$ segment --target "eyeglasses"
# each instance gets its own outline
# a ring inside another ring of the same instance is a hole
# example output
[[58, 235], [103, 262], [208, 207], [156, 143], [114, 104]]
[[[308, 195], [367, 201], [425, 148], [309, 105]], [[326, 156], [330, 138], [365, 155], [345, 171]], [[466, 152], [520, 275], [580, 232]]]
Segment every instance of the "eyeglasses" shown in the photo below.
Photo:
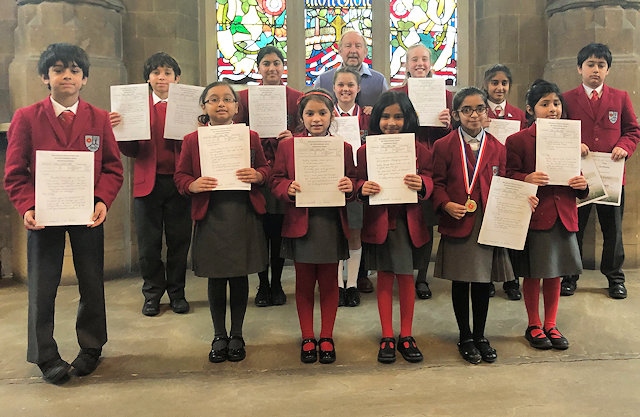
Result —
[[205, 104], [210, 103], [214, 105], [218, 104], [221, 100], [222, 101], [226, 104], [230, 104], [235, 102], [237, 101], [235, 98], [231, 97], [225, 97], [221, 98], [217, 97], [212, 97], [202, 102]]
[[465, 106], [460, 108], [457, 112], [461, 113], [466, 116], [471, 116], [475, 111], [478, 115], [482, 115], [486, 113], [487, 109], [487, 107], [483, 105], [481, 105], [474, 108], [469, 106]]

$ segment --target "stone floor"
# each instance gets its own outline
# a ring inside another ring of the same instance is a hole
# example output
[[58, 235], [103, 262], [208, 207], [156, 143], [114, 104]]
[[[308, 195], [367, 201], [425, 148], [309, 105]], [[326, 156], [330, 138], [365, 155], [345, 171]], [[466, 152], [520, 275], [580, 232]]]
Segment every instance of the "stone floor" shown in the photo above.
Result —
[[[266, 416], [640, 416], [640, 285], [640, 271], [628, 271], [630, 297], [622, 302], [606, 297], [605, 279], [592, 270], [584, 273], [575, 296], [561, 298], [558, 325], [572, 343], [568, 351], [536, 351], [522, 338], [527, 321], [523, 302], [506, 301], [500, 287], [490, 306], [486, 334], [500, 355], [496, 364], [469, 365], [460, 358], [455, 345], [457, 334], [447, 281], [432, 280], [433, 300], [417, 300], [413, 333], [426, 358], [421, 364], [408, 364], [400, 357], [394, 365], [381, 365], [376, 360], [379, 324], [375, 294], [363, 294], [361, 307], [339, 309], [334, 335], [338, 359], [334, 365], [302, 364], [299, 360], [299, 330], [293, 294], [294, 279], [292, 266], [285, 269], [284, 285], [289, 301], [285, 306], [258, 308], [253, 305], [257, 276], [251, 276], [250, 304], [244, 326], [248, 355], [244, 362], [212, 364], [207, 360], [212, 330], [206, 294], [206, 281], [189, 275], [186, 293], [193, 309], [188, 315], [176, 315], [164, 304], [160, 315], [152, 318], [141, 316], [140, 278], [115, 279], [106, 283], [109, 337], [101, 364], [94, 374], [57, 386], [44, 383], [36, 366], [25, 362], [27, 297], [25, 285], [6, 279], [0, 280], [0, 416]], [[76, 286], [65, 286], [58, 292], [56, 334], [62, 356], [71, 362], [78, 350], [73, 326], [78, 298]]]

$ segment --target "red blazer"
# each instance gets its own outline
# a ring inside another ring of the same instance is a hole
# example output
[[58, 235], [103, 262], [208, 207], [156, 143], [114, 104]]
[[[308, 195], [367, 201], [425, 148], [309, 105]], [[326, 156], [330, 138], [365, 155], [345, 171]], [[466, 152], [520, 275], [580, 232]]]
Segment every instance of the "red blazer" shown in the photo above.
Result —
[[94, 198], [100, 199], [109, 209], [123, 182], [123, 169], [118, 149], [107, 112], [80, 99], [70, 138], [68, 139], [55, 113], [49, 97], [47, 98], [30, 106], [18, 109], [15, 113], [8, 132], [8, 144], [6, 155], [4, 186], [11, 201], [22, 217], [26, 211], [35, 208], [35, 167], [36, 150], [61, 151], [91, 151], [90, 146], [97, 142], [89, 137], [97, 137], [98, 148], [94, 152]]
[[[441, 211], [438, 230], [443, 235], [457, 238], [470, 236], [474, 225], [476, 212], [468, 213], [459, 220], [454, 219], [441, 208], [450, 201], [464, 205], [468, 197], [464, 184], [464, 177], [460, 147], [460, 139], [457, 129], [435, 143], [433, 151], [433, 174], [434, 190], [432, 196], [435, 211]], [[492, 178], [496, 175], [504, 176], [505, 172], [506, 157], [505, 148], [495, 137], [486, 132], [484, 140], [484, 154], [482, 160], [478, 166], [478, 178], [471, 194], [472, 199], [486, 207], [489, 190]], [[467, 155], [472, 154], [469, 144], [465, 144]]]
[[[297, 102], [303, 93], [286, 85], [287, 117], [287, 129], [292, 132], [295, 132], [298, 124], [298, 106]], [[249, 117], [248, 88], [238, 92], [239, 98], [239, 105], [238, 112], [233, 119], [234, 123], [243, 123], [249, 126]], [[264, 153], [270, 166], [272, 167], [278, 145], [278, 138], [261, 138]]]
[[[210, 199], [210, 192], [192, 193], [188, 190], [189, 185], [198, 178], [201, 177], [201, 170], [197, 130], [185, 136], [183, 143], [183, 148], [174, 177], [177, 188], [180, 193], [191, 197], [191, 218], [196, 221], [201, 220], [206, 216]], [[250, 147], [252, 154], [252, 167], [262, 174], [265, 181], [269, 178], [270, 169], [264, 156], [260, 142], [260, 138], [256, 132], [250, 130]], [[252, 184], [249, 196], [254, 210], [259, 214], [263, 214], [266, 212], [265, 205], [265, 198], [259, 188], [263, 185]]]
[[[278, 148], [270, 180], [271, 193], [277, 198], [286, 202], [285, 213], [282, 230], [282, 237], [291, 238], [298, 238], [307, 234], [308, 226], [309, 208], [295, 207], [295, 199], [289, 196], [287, 192], [289, 186], [295, 178], [294, 149], [294, 140], [298, 140], [299, 137], [282, 140]], [[356, 173], [353, 158], [352, 148], [348, 143], [344, 142], [344, 168], [345, 176], [349, 177], [353, 183], [353, 189], [356, 190]], [[348, 224], [346, 211], [346, 207], [337, 207], [340, 215], [343, 232], [346, 237], [348, 237]], [[355, 191], [346, 196], [348, 201], [355, 199]]]
[[[451, 132], [451, 125], [446, 127], [420, 126], [416, 135], [417, 140], [429, 149], [432, 148], [435, 141], [445, 136]], [[454, 94], [450, 91], [446, 89], [446, 108], [451, 111], [453, 98]], [[407, 84], [389, 89], [392, 91], [397, 91], [402, 92], [408, 95], [408, 88]]]
[[497, 119], [499, 118], [509, 120], [519, 120], [521, 123], [521, 129], [525, 129], [528, 123], [525, 112], [507, 102], [504, 110], [503, 111], [504, 115], [502, 117], [498, 117], [493, 110], [489, 107], [487, 107], [487, 114], [489, 118]]
[[[152, 140], [137, 140], [135, 141], [122, 141], [118, 142], [118, 146], [121, 152], [128, 157], [135, 158], [134, 165], [134, 170], [133, 197], [143, 197], [149, 195], [152, 191], [155, 185], [157, 161], [156, 143]], [[165, 139], [165, 141], [169, 141], [175, 155], [175, 160], [176, 170], [182, 145], [182, 140]], [[153, 109], [153, 97], [149, 95], [150, 117], [150, 123], [153, 127], [156, 115]]]
[[581, 128], [582, 142], [586, 144], [591, 151], [602, 152], [611, 152], [616, 145], [628, 152], [628, 158], [632, 155], [640, 138], [640, 131], [631, 100], [627, 92], [612, 88], [604, 84], [597, 114], [593, 113], [590, 105], [590, 101], [582, 85], [563, 94], [566, 107], [565, 111], [568, 119], [581, 120]]
[[[576, 197], [583, 198], [588, 194], [588, 189], [583, 191], [575, 190], [568, 186], [549, 185], [538, 187], [537, 196], [539, 200], [539, 204], [532, 216], [529, 228], [533, 230], [547, 230], [553, 227], [559, 217], [566, 229], [571, 232], [578, 232]], [[536, 157], [536, 123], [528, 128], [508, 137], [506, 142], [507, 160], [506, 173], [507, 177], [523, 181], [526, 176], [535, 171]]]
[[[389, 228], [389, 215], [388, 210], [391, 205], [368, 205], [368, 197], [363, 197], [365, 203], [363, 225], [361, 236], [363, 242], [374, 244], [383, 244], [386, 240]], [[420, 202], [415, 204], [403, 204], [406, 210], [407, 224], [412, 243], [416, 247], [421, 247], [432, 239], [426, 222]], [[433, 183], [431, 177], [432, 154], [425, 146], [416, 141], [416, 171], [422, 179], [425, 189], [425, 195], [418, 194], [419, 200], [426, 200], [431, 196], [433, 189]], [[357, 152], [358, 163], [357, 168], [357, 195], [361, 196], [360, 190], [368, 178], [366, 152], [366, 143]]]

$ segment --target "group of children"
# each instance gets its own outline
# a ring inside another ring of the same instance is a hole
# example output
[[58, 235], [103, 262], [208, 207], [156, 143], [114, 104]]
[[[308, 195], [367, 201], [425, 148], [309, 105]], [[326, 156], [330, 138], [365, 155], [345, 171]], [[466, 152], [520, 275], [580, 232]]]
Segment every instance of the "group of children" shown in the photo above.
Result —
[[[262, 138], [250, 131], [251, 166], [236, 171], [237, 179], [251, 185], [250, 191], [215, 191], [219, 180], [201, 175], [197, 130], [178, 141], [164, 139], [159, 122], [164, 116], [169, 83], [179, 81], [180, 67], [170, 56], [160, 53], [148, 59], [144, 74], [151, 88], [150, 106], [154, 106], [151, 140], [119, 144], [123, 154], [134, 157], [134, 192], [144, 296], [143, 315], [158, 315], [160, 298], [166, 290], [174, 313], [186, 313], [190, 308], [184, 296], [184, 275], [193, 219], [192, 262], [195, 275], [208, 278], [208, 295], [214, 332], [209, 358], [210, 362], [241, 361], [247, 356], [242, 331], [249, 293], [248, 274], [259, 273], [260, 285], [255, 302], [258, 306], [285, 304], [286, 300], [280, 281], [284, 257], [295, 262], [295, 297], [302, 338], [300, 356], [303, 363], [331, 363], [337, 360], [333, 332], [338, 305], [359, 305], [356, 282], [361, 257], [367, 270], [377, 271], [377, 301], [382, 331], [377, 358], [381, 363], [394, 363], [397, 351], [409, 363], [424, 360], [412, 330], [415, 297], [428, 298], [432, 295], [424, 277], [431, 253], [431, 241], [436, 214], [441, 237], [433, 276], [452, 281], [452, 303], [459, 331], [458, 351], [469, 363], [495, 362], [498, 354], [484, 334], [493, 282], [500, 282], [519, 299], [517, 277], [523, 277], [522, 289], [529, 322], [524, 335], [532, 347], [566, 349], [570, 345], [556, 324], [562, 276], [577, 276], [581, 271], [576, 200], [589, 192], [584, 176], [575, 176], [565, 186], [549, 185], [548, 175], [535, 169], [536, 119], [564, 117], [563, 97], [556, 84], [536, 79], [526, 95], [526, 115], [505, 101], [512, 79], [509, 69], [498, 64], [487, 71], [483, 90], [474, 87], [460, 88], [439, 116], [446, 128], [420, 128], [418, 116], [403, 87], [384, 92], [373, 107], [362, 108], [355, 102], [360, 86], [359, 73], [345, 68], [335, 72], [334, 82], [335, 103], [327, 90], [315, 89], [302, 93], [287, 87], [288, 128], [275, 138]], [[74, 260], [89, 251], [92, 265], [76, 262], [81, 297], [78, 318], [78, 339], [82, 350], [72, 365], [80, 376], [94, 372], [106, 339], [102, 277], [102, 221], [122, 182], [122, 167], [110, 125], [121, 123], [120, 115], [99, 110], [78, 99], [88, 75], [88, 60], [80, 47], [54, 43], [42, 56], [38, 71], [51, 90], [51, 98], [16, 112], [9, 133], [5, 187], [29, 230], [29, 361], [39, 365], [47, 382], [64, 383], [71, 366], [59, 357], [53, 336], [53, 309], [66, 231], [74, 244]], [[415, 169], [403, 176], [404, 185], [418, 195], [417, 203], [372, 205], [368, 199], [382, 191], [380, 184], [368, 178], [366, 142], [357, 150], [344, 141], [343, 176], [335, 178], [335, 188], [345, 196], [345, 207], [296, 207], [296, 197], [304, 190], [296, 178], [294, 144], [329, 135], [334, 117], [357, 116], [362, 136], [415, 133]], [[36, 224], [34, 209], [34, 165], [36, 149], [83, 149], [85, 132], [102, 134], [96, 157], [95, 213], [89, 226], [41, 227]], [[528, 198], [533, 213], [524, 251], [510, 253], [505, 249], [476, 243], [493, 176], [500, 175], [538, 185], [537, 195]], [[217, 81], [206, 86], [200, 98], [200, 126], [217, 126], [248, 122], [248, 95], [236, 92], [227, 82]], [[628, 97], [622, 95], [620, 117], [610, 121], [609, 129], [624, 127], [624, 144], [612, 148], [614, 158], [631, 156], [640, 135]], [[264, 47], [257, 58], [264, 85], [281, 85], [284, 57], [277, 48]], [[489, 117], [521, 120], [524, 129], [508, 138], [505, 146], [485, 130]], [[430, 51], [420, 44], [408, 50], [408, 77], [430, 77]], [[611, 55], [605, 45], [591, 44], [580, 53], [578, 65], [585, 84], [594, 76], [583, 66], [594, 60], [611, 66]], [[397, 338], [392, 323], [394, 280], [398, 279], [400, 328]], [[321, 329], [316, 339], [313, 316], [316, 281], [320, 291]], [[55, 117], [66, 108], [80, 115], [67, 132]], [[600, 111], [615, 90], [601, 85], [592, 87], [601, 96]], [[163, 231], [167, 239], [167, 266], [160, 259]], [[227, 286], [231, 313], [230, 332], [226, 328]], [[540, 279], [544, 302], [544, 321], [539, 316]], [[98, 318], [82, 319], [88, 309], [98, 310]], [[346, 260], [346, 286], [338, 265]], [[91, 243], [75, 245], [86, 234]], [[583, 155], [597, 147], [583, 145]], [[421, 271], [414, 285], [413, 270]], [[55, 238], [55, 258], [50, 248]], [[36, 124], [44, 126], [34, 135]]]

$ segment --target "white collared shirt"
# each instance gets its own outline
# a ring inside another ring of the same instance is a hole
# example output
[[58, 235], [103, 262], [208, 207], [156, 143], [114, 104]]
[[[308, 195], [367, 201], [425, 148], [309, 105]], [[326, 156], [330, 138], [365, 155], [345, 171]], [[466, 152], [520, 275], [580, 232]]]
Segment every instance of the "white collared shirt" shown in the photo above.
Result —
[[76, 103], [69, 107], [65, 107], [56, 101], [50, 96], [50, 98], [56, 117], [60, 117], [58, 116], [63, 112], [68, 110], [72, 112], [74, 115], [77, 114], [77, 110], [79, 102], [80, 101], [76, 101]]

